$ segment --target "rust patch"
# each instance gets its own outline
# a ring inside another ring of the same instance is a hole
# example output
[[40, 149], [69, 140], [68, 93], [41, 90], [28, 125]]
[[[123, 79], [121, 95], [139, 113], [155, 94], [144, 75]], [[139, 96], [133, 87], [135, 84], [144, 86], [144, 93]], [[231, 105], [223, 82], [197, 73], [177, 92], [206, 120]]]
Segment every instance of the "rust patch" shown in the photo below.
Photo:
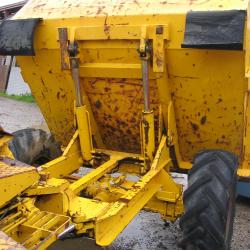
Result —
[[131, 200], [123, 197], [122, 197], [118, 200], [121, 202], [125, 203], [129, 203], [130, 201]]
[[98, 99], [95, 103], [95, 107], [98, 109], [100, 109], [102, 106], [102, 104]]
[[203, 125], [207, 122], [207, 118], [208, 117], [204, 116], [201, 118], [200, 124], [201, 122], [201, 125]]
[[142, 122], [144, 126], [145, 141], [146, 144], [148, 144], [149, 138], [148, 134], [149, 130], [149, 124], [146, 120], [142, 120]]
[[220, 97], [216, 103], [217, 104], [221, 103], [223, 101]]
[[[141, 116], [143, 108], [143, 96], [141, 80], [139, 79], [129, 79], [99, 78], [94, 79], [95, 84], [90, 84], [93, 82], [93, 78], [85, 78], [83, 84], [85, 91], [89, 98], [91, 106], [103, 140], [108, 150], [109, 149], [127, 152], [140, 153], [141, 149], [140, 142], [140, 130]], [[151, 106], [154, 111], [156, 119], [155, 120], [155, 134], [157, 139], [158, 133], [157, 129], [158, 127], [159, 103], [158, 89], [153, 79], [150, 85], [150, 100]], [[98, 105], [96, 106], [99, 100], [101, 103], [102, 107], [98, 109]]]
[[109, 39], [110, 33], [110, 27], [107, 23], [107, 20], [108, 16], [106, 16], [104, 24], [104, 32], [108, 37]]
[[192, 122], [190, 122], [191, 125], [194, 132], [196, 132], [199, 128], [200, 127], [196, 124]]
[[186, 76], [174, 75], [170, 75], [172, 74], [169, 75], [170, 79], [173, 78], [171, 79], [176, 78], [190, 79], [201, 79], [198, 77]]
[[63, 70], [70, 69], [69, 61], [68, 58], [69, 57], [68, 52], [68, 33], [67, 28], [60, 28], [58, 29], [59, 35], [60, 48], [61, 56], [61, 69]]
[[160, 57], [156, 55], [156, 63], [158, 67], [161, 67], [163, 65], [163, 61], [161, 57], [160, 59]]

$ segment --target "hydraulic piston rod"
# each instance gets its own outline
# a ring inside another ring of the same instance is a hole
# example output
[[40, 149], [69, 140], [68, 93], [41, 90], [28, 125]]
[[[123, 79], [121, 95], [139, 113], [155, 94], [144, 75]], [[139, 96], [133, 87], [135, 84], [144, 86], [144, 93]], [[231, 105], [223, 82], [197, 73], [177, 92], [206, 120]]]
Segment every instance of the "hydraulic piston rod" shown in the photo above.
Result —
[[83, 159], [89, 162], [92, 158], [93, 145], [92, 142], [92, 135], [91, 130], [90, 119], [89, 114], [86, 107], [83, 102], [82, 97], [80, 82], [79, 67], [79, 58], [73, 57], [69, 60], [71, 61], [72, 75], [72, 76], [74, 83], [76, 99], [76, 108], [75, 110], [77, 125], [79, 133], [80, 143], [82, 154]]
[[149, 61], [148, 63], [149, 59], [148, 56], [144, 56], [146, 57], [141, 57], [142, 63], [142, 79], [143, 87], [144, 105], [144, 112], [148, 113], [149, 111], [150, 113], [150, 108], [149, 91], [149, 71], [148, 67]]
[[80, 81], [79, 70], [79, 59], [77, 58], [71, 58], [72, 77], [73, 77], [74, 84], [76, 96], [76, 105], [77, 107], [81, 107], [83, 104], [81, 93]]
[[154, 119], [154, 114], [153, 110], [150, 109], [150, 96], [149, 75], [149, 56], [146, 50], [142, 54], [141, 52], [142, 72], [142, 85], [143, 89], [144, 105], [144, 109], [142, 113], [141, 132], [141, 145], [142, 153], [144, 157], [145, 161], [144, 162], [144, 169], [142, 169], [142, 172], [147, 172], [149, 169], [150, 164], [152, 161], [154, 156], [155, 148], [155, 140]]

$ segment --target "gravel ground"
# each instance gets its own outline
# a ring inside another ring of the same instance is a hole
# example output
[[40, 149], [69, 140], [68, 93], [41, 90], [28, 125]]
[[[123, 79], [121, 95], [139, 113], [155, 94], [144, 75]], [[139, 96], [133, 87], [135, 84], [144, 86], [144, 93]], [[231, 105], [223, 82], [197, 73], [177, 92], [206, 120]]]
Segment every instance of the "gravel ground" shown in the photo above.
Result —
[[36, 104], [31, 103], [27, 103], [19, 101], [16, 101], [2, 97], [0, 97], [0, 126], [8, 132], [13, 133], [11, 132], [29, 127], [40, 127], [47, 130], [47, 126], [42, 115], [41, 114], [40, 110], [37, 106]]
[[[141, 211], [113, 243], [112, 245], [103, 249], [112, 250], [161, 250], [165, 249], [174, 250], [178, 249], [177, 244], [178, 239], [181, 237], [181, 231], [177, 222], [166, 226], [157, 214]], [[33, 127], [47, 129], [47, 127], [41, 114], [38, 107], [34, 104], [19, 102], [0, 97], [0, 124], [6, 131], [11, 132], [28, 127]], [[245, 250], [250, 249], [250, 199], [237, 198], [237, 202], [234, 235], [232, 245], [232, 250]], [[98, 250], [102, 248], [95, 245], [94, 241], [86, 238], [76, 238], [57, 242], [50, 247], [50, 250], [57, 250], [61, 249], [68, 250], [74, 249], [89, 250]]]

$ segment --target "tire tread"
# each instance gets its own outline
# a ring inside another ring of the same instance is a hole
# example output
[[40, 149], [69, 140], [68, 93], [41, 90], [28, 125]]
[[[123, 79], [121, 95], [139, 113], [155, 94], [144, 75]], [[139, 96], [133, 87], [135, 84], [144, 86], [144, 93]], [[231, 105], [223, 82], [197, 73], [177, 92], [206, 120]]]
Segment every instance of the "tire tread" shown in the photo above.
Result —
[[[183, 249], [188, 249], [192, 248], [196, 250], [211, 250], [215, 249], [222, 250], [228, 250], [227, 246], [229, 245], [225, 239], [225, 231], [226, 223], [228, 218], [227, 214], [230, 203], [231, 204], [235, 205], [235, 197], [232, 195], [236, 185], [235, 180], [237, 165], [237, 158], [232, 154], [226, 151], [220, 151], [210, 150], [199, 153], [194, 161], [194, 166], [189, 172], [189, 182], [193, 184], [184, 192], [184, 200], [185, 212], [180, 221], [180, 225], [185, 235], [178, 245]], [[200, 229], [198, 231], [203, 233], [194, 234], [196, 229]], [[215, 187], [220, 188], [215, 191]], [[231, 222], [234, 218], [229, 218]]]

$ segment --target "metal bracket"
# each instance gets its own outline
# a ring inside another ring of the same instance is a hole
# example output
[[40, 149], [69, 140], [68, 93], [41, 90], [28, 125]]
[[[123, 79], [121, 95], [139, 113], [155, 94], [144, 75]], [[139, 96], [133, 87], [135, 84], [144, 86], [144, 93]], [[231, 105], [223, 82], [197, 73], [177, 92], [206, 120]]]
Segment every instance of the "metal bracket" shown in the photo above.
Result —
[[[146, 51], [152, 60], [153, 66], [153, 72], [164, 72], [165, 58], [165, 53], [164, 49], [165, 41], [169, 39], [169, 30], [167, 24], [160, 24], [158, 25], [148, 25], [138, 26], [124, 25], [121, 32], [120, 27], [114, 26], [110, 26], [108, 32], [103, 32], [103, 27], [99, 26], [78, 27], [64, 28], [59, 28], [59, 39], [61, 51], [62, 65], [62, 69], [70, 69], [69, 56], [73, 56], [71, 51], [77, 51], [77, 45], [76, 41], [89, 41], [96, 40], [94, 41], [104, 40], [140, 40], [139, 50], [140, 56], [145, 56]], [[153, 44], [152, 49], [149, 43], [149, 40]]]
[[158, 73], [162, 73], [164, 72], [165, 62], [165, 52], [164, 48], [165, 42], [164, 33], [164, 29], [165, 27], [161, 25], [155, 27], [154, 37], [153, 42], [153, 71]]
[[64, 70], [69, 70], [70, 68], [70, 64], [68, 50], [68, 46], [69, 42], [68, 37], [68, 29], [66, 28], [59, 28], [58, 31], [59, 35], [59, 39], [61, 54], [61, 69]]
[[76, 58], [78, 53], [79, 53], [78, 48], [78, 44], [76, 40], [75, 39], [75, 29], [71, 30], [70, 31], [70, 37], [69, 35], [68, 28], [58, 28], [59, 38], [60, 47], [61, 53], [61, 66], [62, 70], [69, 70], [71, 67], [72, 66], [70, 60], [72, 58]]

